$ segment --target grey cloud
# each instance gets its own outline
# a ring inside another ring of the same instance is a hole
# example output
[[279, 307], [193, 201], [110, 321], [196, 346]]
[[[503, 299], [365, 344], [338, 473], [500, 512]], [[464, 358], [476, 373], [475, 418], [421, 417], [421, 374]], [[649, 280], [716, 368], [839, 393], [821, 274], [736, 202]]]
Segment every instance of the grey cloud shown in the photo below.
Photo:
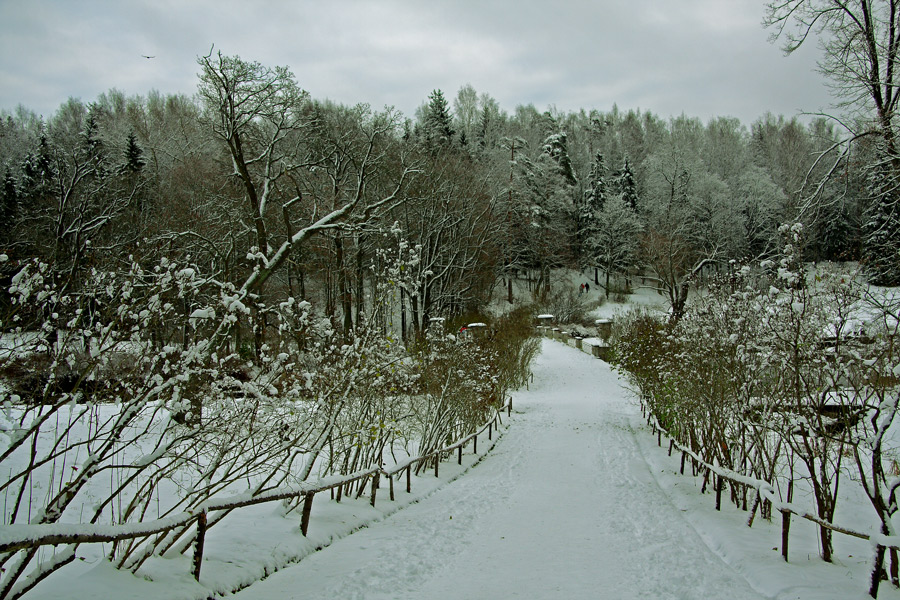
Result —
[[[11, 110], [18, 102], [47, 115], [70, 95], [89, 101], [112, 86], [137, 95], [156, 88], [165, 93], [193, 93], [196, 86], [196, 56], [207, 52], [213, 42], [221, 51], [268, 64], [289, 66], [312, 96], [346, 103], [367, 102], [377, 108], [390, 103], [411, 116], [433, 88], [441, 88], [452, 98], [459, 86], [470, 81], [479, 92], [489, 92], [510, 112], [517, 104], [554, 105], [563, 110], [618, 107], [646, 109], [664, 117], [683, 113], [705, 119], [715, 115], [735, 115], [747, 123], [766, 111], [791, 115], [798, 109], [817, 110], [829, 102], [819, 74], [814, 73], [815, 46], [787, 59], [766, 41], [767, 33], [759, 26], [764, 6], [756, 0], [647, 0], [565, 1], [552, 4], [515, 1], [434, 0], [348, 1], [241, 2], [230, 0], [182, 2], [174, 0], [100, 1], [35, 0], [29, 3], [0, 3], [0, 109]], [[140, 58], [141, 53], [157, 55], [153, 62]]]

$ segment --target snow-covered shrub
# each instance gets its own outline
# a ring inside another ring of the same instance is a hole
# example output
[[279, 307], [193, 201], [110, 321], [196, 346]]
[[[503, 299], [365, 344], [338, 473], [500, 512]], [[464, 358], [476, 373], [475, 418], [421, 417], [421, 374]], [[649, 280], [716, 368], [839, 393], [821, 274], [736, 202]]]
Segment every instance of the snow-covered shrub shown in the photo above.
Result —
[[[773, 484], [783, 492], [793, 488], [792, 482], [804, 482], [812, 497], [818, 517], [831, 522], [837, 506], [841, 476], [850, 457], [882, 525], [882, 532], [894, 536], [896, 478], [887, 474], [895, 451], [887, 435], [900, 401], [900, 367], [897, 300], [862, 284], [854, 274], [821, 268], [811, 275], [800, 261], [801, 226], [783, 227], [784, 245], [779, 260], [763, 263], [761, 278], [751, 279], [749, 267], [718, 283], [712, 282], [705, 294], [698, 295], [678, 323], [670, 327], [636, 313], [619, 326], [615, 344], [618, 363], [663, 427], [710, 463], [719, 464]], [[822, 557], [830, 561], [832, 532], [820, 527]]]
[[556, 317], [557, 322], [562, 323], [575, 323], [588, 324], [592, 321], [588, 318], [588, 313], [591, 308], [586, 296], [579, 294], [573, 290], [567, 288], [558, 290], [551, 295], [543, 304], [540, 309], [540, 312], [552, 314]]
[[[248, 365], [228, 350], [230, 328], [233, 324], [234, 290], [202, 276], [197, 269], [163, 262], [149, 271], [134, 263], [126, 273], [93, 272], [79, 288], [60, 293], [40, 263], [28, 263], [13, 280], [11, 314], [3, 318], [5, 338], [13, 340], [0, 358], [0, 370], [9, 376], [28, 367], [38, 369], [25, 396], [15, 380], [2, 393], [5, 410], [0, 455], [10, 470], [0, 489], [6, 499], [4, 522], [39, 524], [93, 522], [128, 524], [146, 519], [152, 503], [155, 518], [192, 510], [215, 494], [227, 490], [255, 493], [291, 478], [304, 477], [302, 457], [311, 465], [314, 442], [330, 422], [328, 402], [312, 402], [304, 394], [308, 380], [285, 343], [263, 347], [259, 361]], [[59, 560], [41, 561], [32, 549], [5, 554], [1, 586], [15, 590], [66, 564]], [[114, 544], [108, 557], [135, 569], [150, 553], [185, 548], [180, 531], [169, 535]], [[74, 556], [77, 542], [65, 548], [59, 556]], [[211, 515], [211, 526], [225, 515]]]
[[612, 339], [614, 351], [613, 364], [627, 379], [639, 394], [642, 400], [658, 418], [662, 426], [673, 431], [678, 432], [677, 384], [669, 376], [671, 369], [669, 358], [678, 354], [673, 339], [670, 334], [671, 326], [666, 320], [646, 310], [641, 309], [629, 312], [616, 321]]
[[[288, 297], [267, 306], [261, 298], [204, 275], [199, 268], [166, 260], [149, 267], [133, 262], [125, 272], [94, 271], [76, 287], [60, 288], [44, 264], [28, 263], [12, 280], [10, 310], [0, 317], [4, 340], [0, 371], [8, 380], [1, 388], [0, 459], [10, 469], [0, 487], [5, 499], [4, 521], [11, 524], [102, 523], [126, 528], [148, 520], [198, 513], [211, 498], [234, 494], [255, 495], [324, 474], [345, 474], [381, 464], [391, 453], [423, 453], [480, 426], [501, 403], [506, 390], [521, 381], [532, 353], [521, 343], [522, 327], [509, 327], [515, 335], [502, 337], [502, 353], [487, 339], [465, 343], [439, 336], [412, 353], [390, 335], [385, 314], [398, 284], [408, 293], [418, 293], [409, 266], [416, 261], [416, 250], [407, 245], [379, 263], [372, 309], [354, 330], [339, 332], [308, 303]], [[0, 554], [0, 587], [15, 597], [76, 557], [77, 538], [50, 557], [32, 548]], [[178, 554], [189, 548], [196, 533], [192, 526], [177, 526], [165, 533], [115, 542], [104, 551], [116, 566], [136, 571], [150, 556]], [[254, 351], [241, 352], [245, 331], [254, 331]], [[221, 523], [229, 511], [208, 514], [207, 528]]]

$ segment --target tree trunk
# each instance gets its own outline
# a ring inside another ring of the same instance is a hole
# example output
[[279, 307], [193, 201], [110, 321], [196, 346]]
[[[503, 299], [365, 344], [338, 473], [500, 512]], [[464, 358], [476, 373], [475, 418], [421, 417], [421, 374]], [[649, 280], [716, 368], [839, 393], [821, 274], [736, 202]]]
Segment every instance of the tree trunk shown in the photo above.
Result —
[[356, 316], [355, 321], [358, 327], [361, 323], [365, 309], [364, 304], [364, 279], [363, 256], [361, 244], [357, 237], [356, 246]]
[[407, 329], [406, 294], [405, 290], [401, 286], [400, 291], [400, 303], [401, 325], [401, 338], [405, 345], [407, 339]]
[[347, 280], [346, 271], [344, 267], [344, 258], [343, 241], [342, 237], [339, 233], [334, 239], [336, 255], [338, 286], [338, 295], [340, 299], [342, 312], [342, 328], [345, 333], [349, 331], [353, 327], [352, 312], [352, 295], [349, 290]]
[[410, 296], [410, 314], [412, 322], [414, 337], [417, 341], [420, 336], [420, 314], [418, 296]]

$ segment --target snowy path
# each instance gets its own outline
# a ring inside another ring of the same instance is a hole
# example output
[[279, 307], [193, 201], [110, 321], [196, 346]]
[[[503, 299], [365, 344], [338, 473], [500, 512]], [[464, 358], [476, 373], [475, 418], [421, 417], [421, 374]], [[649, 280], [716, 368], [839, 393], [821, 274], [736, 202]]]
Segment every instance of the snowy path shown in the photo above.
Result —
[[656, 482], [642, 455], [633, 430], [640, 422], [639, 411], [605, 364], [560, 344], [544, 340], [544, 352], [535, 365], [535, 379], [530, 392], [518, 393], [513, 404], [519, 416], [491, 454], [469, 473], [415, 505], [346, 538], [236, 595], [240, 599], [341, 598], [531, 598], [729, 598], [734, 600], [763, 597], [707, 547]]

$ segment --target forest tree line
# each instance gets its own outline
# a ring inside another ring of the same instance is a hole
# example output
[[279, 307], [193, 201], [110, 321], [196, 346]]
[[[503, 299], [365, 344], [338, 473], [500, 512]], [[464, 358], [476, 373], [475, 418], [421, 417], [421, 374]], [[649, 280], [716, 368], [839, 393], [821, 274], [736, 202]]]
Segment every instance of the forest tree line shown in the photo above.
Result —
[[[391, 108], [379, 112], [366, 105], [346, 106], [308, 97], [290, 71], [220, 54], [199, 58], [200, 82], [195, 97], [154, 93], [134, 97], [113, 89], [88, 103], [72, 98], [45, 120], [23, 107], [3, 116], [0, 131], [2, 173], [0, 248], [9, 259], [3, 265], [6, 281], [25, 260], [46, 260], [63, 289], [77, 289], [91, 267], [122, 268], [132, 260], [151, 265], [163, 257], [194, 264], [210, 275], [253, 293], [263, 305], [287, 297], [309, 300], [339, 328], [349, 330], [371, 313], [370, 274], [385, 232], [395, 226], [418, 255], [416, 271], [401, 288], [403, 334], [421, 334], [430, 317], [476, 312], [487, 304], [496, 287], [517, 277], [529, 276], [537, 297], [547, 292], [554, 267], [594, 269], [595, 283], [608, 286], [608, 274], [643, 274], [665, 292], [677, 314], [682, 309], [691, 277], [705, 267], [763, 259], [775, 251], [779, 224], [803, 222], [808, 260], [861, 260], [877, 283], [898, 283], [896, 263], [887, 262], [877, 219], [878, 143], [856, 142], [853, 153], [840, 153], [844, 134], [823, 116], [806, 121], [765, 114], [747, 127], [735, 118], [721, 117], [705, 122], [684, 115], [666, 120], [649, 112], [584, 110], [566, 113], [523, 105], [508, 113], [488, 94], [464, 85], [450, 102], [436, 89], [410, 119]], [[263, 339], [265, 314], [257, 316], [256, 336]]]

